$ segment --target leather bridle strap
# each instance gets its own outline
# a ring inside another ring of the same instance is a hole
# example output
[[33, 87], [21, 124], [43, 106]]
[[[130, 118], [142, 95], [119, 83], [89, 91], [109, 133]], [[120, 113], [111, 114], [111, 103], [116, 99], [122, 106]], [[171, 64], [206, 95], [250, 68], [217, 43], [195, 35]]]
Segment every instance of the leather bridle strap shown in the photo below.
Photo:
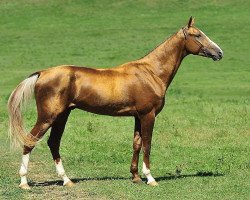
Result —
[[182, 29], [185, 39], [186, 41], [187, 39], [188, 33], [187, 35], [186, 28], [184, 26]]
[[[199, 46], [199, 47], [201, 51], [204, 47], [200, 41], [198, 41], [195, 37], [192, 41]], [[187, 32], [186, 33], [186, 29], [184, 26], [182, 29], [185, 39], [186, 41], [188, 37], [189, 36]]]
[[[201, 51], [206, 55], [204, 56], [208, 56], [207, 51], [206, 53], [206, 49], [207, 49], [211, 46], [212, 42], [209, 42], [208, 46], [204, 46], [195, 36], [191, 41], [195, 43], [199, 48], [199, 52]], [[185, 27], [182, 28], [182, 29], [184, 36], [185, 40], [187, 40], [189, 36], [186, 30], [188, 29]]]

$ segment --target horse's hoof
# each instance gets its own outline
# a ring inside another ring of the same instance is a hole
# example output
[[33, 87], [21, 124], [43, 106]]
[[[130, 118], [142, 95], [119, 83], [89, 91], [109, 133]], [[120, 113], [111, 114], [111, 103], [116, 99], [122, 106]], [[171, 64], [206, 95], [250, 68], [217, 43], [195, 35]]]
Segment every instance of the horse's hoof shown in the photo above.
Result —
[[27, 184], [23, 184], [21, 185], [20, 183], [19, 188], [20, 188], [24, 190], [30, 190], [31, 189], [29, 185], [26, 183]]
[[155, 181], [154, 181], [147, 183], [149, 186], [158, 186], [159, 184]]
[[137, 178], [133, 178], [132, 182], [138, 184], [142, 183], [142, 179], [139, 177], [135, 177]]
[[72, 181], [69, 181], [65, 183], [64, 186], [71, 187], [75, 185]]

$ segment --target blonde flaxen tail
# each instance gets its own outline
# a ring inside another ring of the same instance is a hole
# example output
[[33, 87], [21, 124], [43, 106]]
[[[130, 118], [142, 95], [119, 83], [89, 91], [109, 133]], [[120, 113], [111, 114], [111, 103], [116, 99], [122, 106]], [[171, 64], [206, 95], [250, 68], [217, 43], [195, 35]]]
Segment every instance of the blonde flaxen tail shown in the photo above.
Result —
[[25, 145], [31, 147], [32, 147], [36, 144], [37, 140], [26, 132], [23, 124], [22, 113], [22, 107], [26, 105], [33, 95], [35, 85], [37, 80], [39, 76], [37, 73], [33, 75], [22, 81], [14, 90], [11, 94], [8, 101], [9, 123], [9, 136], [11, 143], [11, 147], [15, 148], [21, 144], [21, 145]]

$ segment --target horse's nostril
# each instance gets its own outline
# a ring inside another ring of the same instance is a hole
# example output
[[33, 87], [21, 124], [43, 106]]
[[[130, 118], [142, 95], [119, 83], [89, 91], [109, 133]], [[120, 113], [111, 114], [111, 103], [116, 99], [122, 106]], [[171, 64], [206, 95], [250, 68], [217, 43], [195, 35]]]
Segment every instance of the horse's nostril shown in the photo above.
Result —
[[221, 51], [219, 51], [218, 54], [221, 58], [223, 56], [223, 52]]

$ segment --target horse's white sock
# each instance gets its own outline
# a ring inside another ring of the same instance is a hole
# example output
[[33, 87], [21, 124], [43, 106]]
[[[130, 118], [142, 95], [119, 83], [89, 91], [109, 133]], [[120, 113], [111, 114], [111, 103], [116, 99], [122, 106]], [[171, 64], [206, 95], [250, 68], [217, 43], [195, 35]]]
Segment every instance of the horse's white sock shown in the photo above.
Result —
[[26, 175], [28, 171], [28, 166], [30, 153], [23, 155], [22, 158], [21, 166], [19, 172], [21, 179], [21, 181], [20, 186], [26, 184], [27, 184], [27, 179]]
[[63, 167], [61, 159], [59, 160], [61, 161], [57, 162], [55, 161], [56, 170], [58, 174], [58, 176], [62, 178], [64, 182], [63, 185], [65, 185], [69, 180], [70, 182], [70, 180], [65, 173], [64, 167]]
[[156, 180], [152, 177], [152, 176], [150, 172], [150, 169], [147, 168], [145, 163], [143, 161], [143, 166], [142, 171], [143, 173], [146, 177], [148, 181], [147, 182], [148, 185], [150, 183]]

